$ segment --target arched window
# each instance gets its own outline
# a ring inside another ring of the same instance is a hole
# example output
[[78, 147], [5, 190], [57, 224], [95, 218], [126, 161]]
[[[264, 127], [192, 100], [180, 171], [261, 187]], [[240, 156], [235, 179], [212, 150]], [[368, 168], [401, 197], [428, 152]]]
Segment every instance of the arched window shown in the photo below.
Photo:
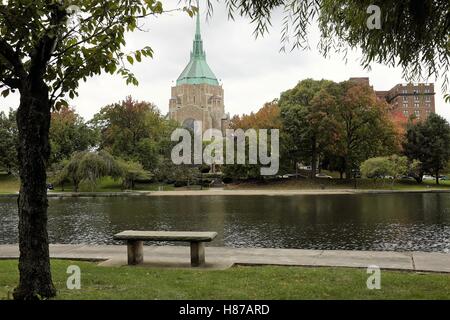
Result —
[[195, 120], [191, 118], [189, 118], [185, 120], [184, 121], [182, 126], [187, 129], [190, 130], [194, 131], [194, 126]]

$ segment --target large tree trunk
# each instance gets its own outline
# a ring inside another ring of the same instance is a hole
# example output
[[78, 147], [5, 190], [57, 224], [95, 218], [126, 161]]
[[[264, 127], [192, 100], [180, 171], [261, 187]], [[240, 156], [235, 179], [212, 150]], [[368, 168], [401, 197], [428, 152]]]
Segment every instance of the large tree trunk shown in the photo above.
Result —
[[52, 297], [56, 295], [56, 291], [52, 282], [49, 255], [49, 243], [47, 229], [47, 206], [48, 208], [46, 181], [46, 167], [50, 152], [49, 136], [50, 116], [50, 102], [48, 96], [48, 87], [41, 81], [29, 81], [28, 87], [21, 89], [21, 98], [17, 116], [17, 121], [19, 132], [19, 142], [18, 149], [21, 184], [18, 202], [19, 218], [19, 241], [20, 255], [19, 264], [20, 280], [19, 285], [14, 292], [14, 299], [26, 300]]
[[350, 181], [352, 177], [352, 168], [350, 164], [351, 163], [350, 158], [351, 157], [346, 156], [344, 159], [345, 173], [345, 177], [347, 181]]

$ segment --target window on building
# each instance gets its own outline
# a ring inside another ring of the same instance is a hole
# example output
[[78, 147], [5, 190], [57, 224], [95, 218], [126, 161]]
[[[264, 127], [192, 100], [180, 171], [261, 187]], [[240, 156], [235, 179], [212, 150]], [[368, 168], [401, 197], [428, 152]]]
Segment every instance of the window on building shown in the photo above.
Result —
[[426, 101], [431, 101], [431, 96], [427, 95], [425, 98]]
[[403, 94], [407, 94], [408, 93], [407, 89], [403, 89], [402, 92]]
[[405, 116], [408, 116], [409, 114], [408, 110], [404, 110], [403, 113]]
[[426, 108], [431, 108], [431, 104], [430, 103], [426, 103]]
[[408, 97], [407, 96], [403, 96], [403, 101], [408, 101]]
[[419, 107], [419, 103], [414, 103], [414, 106], [417, 110]]
[[403, 103], [403, 108], [406, 108], [404, 109], [408, 108], [408, 103]]
[[419, 110], [415, 110], [414, 113], [418, 118], [420, 115], [420, 111]]
[[430, 89], [429, 88], [425, 88], [425, 93], [430, 93]]
[[417, 101], [419, 101], [419, 96], [415, 95], [417, 96], [414, 96], [414, 100]]

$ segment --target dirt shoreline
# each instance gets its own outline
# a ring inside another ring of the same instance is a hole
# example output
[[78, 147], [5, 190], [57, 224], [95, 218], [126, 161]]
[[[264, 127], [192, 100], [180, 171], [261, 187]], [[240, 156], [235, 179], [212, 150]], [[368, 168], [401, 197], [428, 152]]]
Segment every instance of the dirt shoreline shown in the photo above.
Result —
[[[450, 190], [446, 189], [416, 190], [391, 190], [369, 189], [331, 189], [321, 190], [313, 189], [291, 190], [284, 190], [266, 189], [262, 190], [256, 189], [225, 190], [221, 189], [211, 189], [207, 190], [190, 190], [168, 191], [140, 191], [118, 192], [81, 192], [77, 193], [69, 192], [48, 192], [48, 198], [83, 197], [130, 197], [153, 196], [240, 196], [281, 196], [304, 195], [339, 195], [362, 194], [382, 194], [405, 193], [450, 193]], [[16, 198], [19, 193], [11, 193], [9, 194], [0, 194], [0, 198]]]

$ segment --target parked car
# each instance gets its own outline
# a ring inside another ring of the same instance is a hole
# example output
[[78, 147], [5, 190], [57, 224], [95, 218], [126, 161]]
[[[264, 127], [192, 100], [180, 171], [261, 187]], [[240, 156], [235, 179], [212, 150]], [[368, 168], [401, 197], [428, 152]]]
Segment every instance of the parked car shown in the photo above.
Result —
[[352, 177], [355, 178], [361, 178], [362, 176], [360, 170], [356, 169], [352, 169]]
[[332, 179], [332, 177], [323, 173], [318, 173], [317, 175], [316, 173], [316, 178], [325, 179]]
[[431, 175], [424, 175], [422, 179], [422, 180], [426, 181], [427, 180], [436, 180], [434, 179], [436, 178]]
[[447, 176], [441, 176], [440, 175], [439, 180], [445, 181], [450, 180], [450, 178]]
[[47, 185], [47, 190], [54, 190], [54, 188], [53, 184], [49, 183]]
[[281, 176], [280, 177], [280, 178], [287, 179], [299, 178], [303, 179], [306, 178], [304, 175], [300, 174], [286, 174]]

